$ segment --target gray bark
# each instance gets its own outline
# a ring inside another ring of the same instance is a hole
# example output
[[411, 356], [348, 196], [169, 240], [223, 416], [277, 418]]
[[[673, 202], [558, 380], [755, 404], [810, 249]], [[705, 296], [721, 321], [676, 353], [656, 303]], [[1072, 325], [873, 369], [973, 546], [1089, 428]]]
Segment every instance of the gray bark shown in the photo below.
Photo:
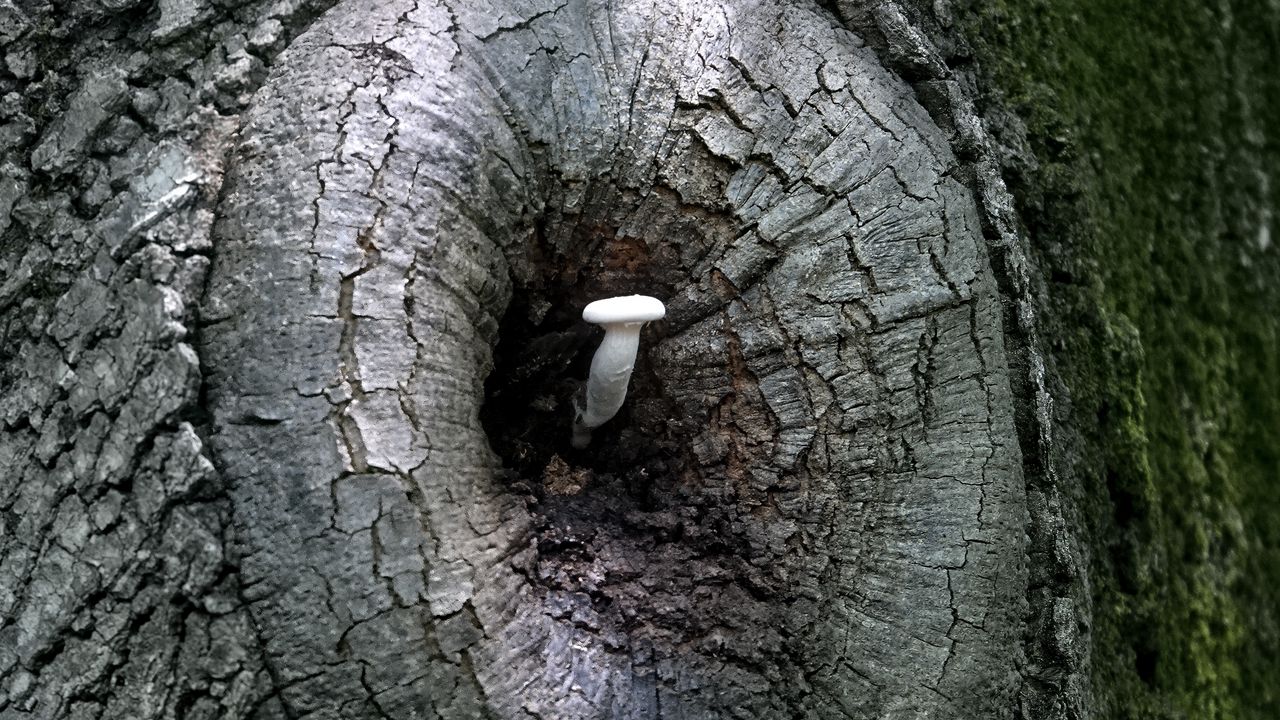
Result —
[[264, 66], [319, 9], [315, 4], [248, 3], [231, 8], [205, 3], [76, 3], [60, 8], [34, 3], [0, 2], [0, 97], [0, 394], [0, 718], [250, 717], [274, 691], [225, 541], [231, 504], [200, 436], [202, 371], [195, 351], [196, 311], [209, 262], [212, 220], [236, 117], [264, 76]]
[[[8, 222], [0, 285], [4, 322], [0, 508], [0, 717], [692, 717], [1017, 717], [1057, 702], [1043, 675], [1076, 673], [1079, 661], [1042, 660], [1042, 638], [1075, 630], [1072, 608], [1042, 569], [1066, 566], [1042, 467], [1024, 477], [1023, 453], [1046, 441], [1033, 324], [1002, 189], [961, 85], [930, 61], [931, 40], [900, 12], [728, 0], [717, 3], [343, 3], [310, 25], [311, 8], [162, 4], [158, 14], [107, 22], [102, 51], [80, 40], [82, 71], [59, 97], [60, 116], [44, 125], [34, 113], [41, 81], [9, 69], [29, 103], [5, 128], [19, 138], [0, 187]], [[581, 453], [569, 448], [569, 404], [594, 340], [575, 318], [587, 299], [639, 290], [668, 300], [668, 319], [647, 329], [628, 407]], [[13, 56], [36, 52], [41, 10], [1, 9], [17, 19]]]

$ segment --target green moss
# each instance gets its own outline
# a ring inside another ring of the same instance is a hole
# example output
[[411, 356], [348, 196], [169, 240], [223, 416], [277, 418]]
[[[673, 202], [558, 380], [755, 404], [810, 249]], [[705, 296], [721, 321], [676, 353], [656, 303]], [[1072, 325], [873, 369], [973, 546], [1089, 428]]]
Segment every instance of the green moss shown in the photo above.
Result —
[[1037, 166], [1011, 170], [1008, 179], [1030, 234], [1049, 292], [1044, 331], [1071, 399], [1064, 422], [1079, 435], [1060, 459], [1080, 483], [1084, 536], [1092, 540], [1091, 585], [1094, 591], [1093, 680], [1103, 718], [1280, 718], [1280, 436], [1280, 254], [1264, 233], [1280, 237], [1270, 211], [1280, 203], [1280, 144], [1280, 6], [1260, 0], [1136, 2], [1131, 0], [987, 0], [960, 12], [979, 63], [1026, 125]]

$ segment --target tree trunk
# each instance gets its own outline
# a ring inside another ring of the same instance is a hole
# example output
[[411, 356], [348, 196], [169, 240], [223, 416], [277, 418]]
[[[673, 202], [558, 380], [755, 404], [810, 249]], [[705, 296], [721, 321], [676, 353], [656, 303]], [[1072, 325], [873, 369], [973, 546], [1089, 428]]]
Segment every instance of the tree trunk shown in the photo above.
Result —
[[[1183, 678], [1228, 667], [1234, 645], [1194, 667], [1143, 666], [1178, 643], [1116, 639], [1131, 624], [1117, 604], [1158, 603], [1175, 581], [1141, 584], [1155, 545], [1175, 535], [1132, 490], [1120, 439], [1090, 430], [1089, 373], [1117, 342], [1066, 348], [1065, 340], [1110, 304], [1102, 290], [1069, 304], [1055, 274], [1095, 258], [1090, 246], [1071, 247], [1069, 209], [1042, 212], [1037, 201], [1069, 195], [1035, 165], [1052, 130], [1022, 125], [993, 91], [1021, 88], [1008, 72], [1023, 52], [978, 10], [944, 3], [798, 2], [439, 3], [396, 0], [215, 5], [196, 0], [86, 2], [64, 9], [0, 0], [2, 162], [0, 176], [0, 718], [1068, 718], [1218, 708], [1224, 718], [1265, 711], [1275, 699], [1248, 690], [1275, 667], [1185, 691]], [[570, 447], [571, 404], [598, 338], [579, 318], [590, 299], [639, 292], [666, 300], [667, 319], [647, 326], [626, 406], [582, 451]], [[1248, 549], [1243, 564], [1274, 575], [1264, 508], [1245, 520], [1224, 511], [1203, 522]], [[1224, 582], [1204, 590], [1225, 604], [1188, 622], [1248, 614], [1264, 635], [1277, 621], [1266, 592], [1243, 598]], [[1136, 390], [1120, 369], [1102, 404], [1119, 406]], [[1275, 280], [1275, 251], [1264, 246], [1251, 274]], [[1249, 415], [1275, 425], [1274, 401]], [[1109, 187], [1074, 164], [1063, 174]], [[1150, 686], [1125, 701], [1134, 677]]]

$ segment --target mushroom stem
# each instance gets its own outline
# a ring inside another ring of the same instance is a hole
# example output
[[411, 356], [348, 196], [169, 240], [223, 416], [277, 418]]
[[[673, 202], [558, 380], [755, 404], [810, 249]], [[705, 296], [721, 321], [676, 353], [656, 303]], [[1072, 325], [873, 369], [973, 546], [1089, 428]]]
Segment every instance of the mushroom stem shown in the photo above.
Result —
[[666, 312], [661, 302], [647, 296], [630, 296], [598, 301], [590, 304], [584, 311], [583, 319], [601, 324], [605, 331], [605, 335], [593, 358], [585, 391], [574, 400], [575, 415], [572, 442], [575, 448], [585, 448], [590, 442], [592, 430], [615, 416], [625, 400], [638, 349], [640, 331], [644, 322], [661, 318]]
[[575, 421], [574, 447], [585, 447], [590, 441], [591, 430], [608, 421], [618, 412], [625, 400], [639, 345], [639, 334], [642, 322], [605, 325], [605, 335], [593, 358], [585, 394], [585, 408], [578, 409]]

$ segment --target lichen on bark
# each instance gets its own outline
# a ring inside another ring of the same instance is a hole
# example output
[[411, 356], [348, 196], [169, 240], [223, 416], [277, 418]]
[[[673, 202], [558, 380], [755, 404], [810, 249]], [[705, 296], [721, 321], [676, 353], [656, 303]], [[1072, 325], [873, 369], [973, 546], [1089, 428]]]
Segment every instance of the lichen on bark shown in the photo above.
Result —
[[1280, 257], [1272, 240], [1280, 190], [1272, 176], [1279, 163], [1280, 85], [1273, 68], [1280, 62], [1280, 14], [1272, 2], [1135, 4], [1076, 0], [1052, 3], [1010, 1], [967, 5], [959, 9], [975, 57], [993, 83], [984, 110], [1012, 110], [1002, 123], [1009, 179], [1043, 273], [1046, 331], [1062, 384], [1058, 423], [1068, 435], [1059, 455], [1077, 487], [1078, 527], [1088, 528], [1093, 606], [1093, 678], [1101, 715], [1109, 717], [1269, 718], [1280, 708], [1277, 691], [1280, 593], [1280, 505], [1273, 490], [1280, 442], [1280, 312]]

